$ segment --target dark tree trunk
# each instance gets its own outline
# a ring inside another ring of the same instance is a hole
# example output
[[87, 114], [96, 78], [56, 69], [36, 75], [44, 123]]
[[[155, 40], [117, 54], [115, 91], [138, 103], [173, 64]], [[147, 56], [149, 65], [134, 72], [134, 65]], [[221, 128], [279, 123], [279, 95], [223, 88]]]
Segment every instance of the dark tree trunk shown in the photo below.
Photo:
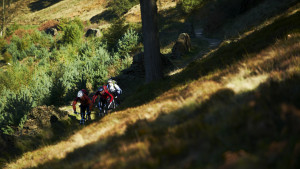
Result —
[[162, 61], [160, 55], [159, 37], [158, 33], [157, 18], [157, 9], [156, 0], [140, 0], [141, 13], [142, 17], [142, 23], [144, 50], [145, 75], [146, 84], [147, 83], [156, 80], [162, 79], [163, 75], [162, 70]]

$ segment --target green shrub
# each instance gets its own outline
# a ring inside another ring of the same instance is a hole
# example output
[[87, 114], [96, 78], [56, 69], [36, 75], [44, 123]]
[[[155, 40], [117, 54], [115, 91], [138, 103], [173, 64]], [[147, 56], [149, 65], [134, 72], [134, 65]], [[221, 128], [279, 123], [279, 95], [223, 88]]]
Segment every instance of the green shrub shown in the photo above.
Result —
[[31, 57], [29, 57], [27, 61], [28, 66], [32, 66], [32, 65], [34, 61], [35, 60]]
[[31, 39], [34, 44], [37, 44], [44, 40], [42, 37], [42, 33], [40, 31], [36, 30], [34, 30], [34, 31], [31, 35]]
[[59, 64], [51, 69], [54, 69], [52, 70], [53, 74], [52, 79], [52, 85], [50, 89], [50, 91], [48, 103], [50, 105], [62, 105], [66, 102], [64, 102], [64, 97], [67, 91], [64, 85], [63, 84], [63, 76], [65, 72], [65, 67], [63, 64]]
[[25, 114], [21, 119], [19, 123], [19, 127], [18, 125], [19, 131], [21, 128], [22, 130], [24, 125], [27, 120], [27, 115]]
[[120, 17], [124, 14], [131, 8], [136, 5], [139, 4], [139, 0], [113, 0], [115, 1], [110, 1], [109, 5], [109, 9], [115, 16]]
[[131, 29], [130, 28], [118, 42], [117, 49], [121, 56], [125, 56], [125, 55], [129, 54], [136, 49], [139, 41], [139, 37], [137, 33], [133, 30]]
[[59, 61], [60, 55], [59, 51], [55, 48], [51, 51], [49, 58], [50, 58], [50, 60], [55, 62]]
[[210, 1], [208, 0], [179, 0], [178, 4], [176, 5], [180, 6], [181, 9], [186, 13], [190, 13], [202, 6], [206, 1]]
[[51, 55], [46, 48], [43, 47], [35, 51], [35, 55], [37, 59], [39, 59], [50, 58], [50, 54]]
[[26, 66], [22, 65], [17, 62], [12, 65], [13, 66], [8, 67], [6, 71], [4, 72], [0, 72], [0, 90], [2, 93], [5, 86], [5, 89], [10, 90], [15, 92], [19, 90], [22, 86], [23, 85], [25, 86], [29, 84], [31, 80], [32, 76], [31, 72], [29, 70]]
[[112, 25], [105, 31], [104, 31], [103, 35], [103, 39], [105, 39], [107, 43], [107, 46], [109, 51], [113, 50], [116, 46], [119, 40], [124, 34], [127, 30], [128, 29], [128, 25], [125, 25], [125, 21], [124, 19], [120, 19], [115, 21], [114, 21]]
[[[50, 90], [53, 84], [52, 83], [52, 79], [48, 72], [48, 68], [49, 66], [45, 67], [40, 67], [36, 70], [34, 75], [33, 76], [33, 80], [30, 85], [29, 87], [33, 100], [33, 106], [43, 105], [48, 103], [49, 102]], [[42, 61], [45, 60], [44, 58]], [[46, 64], [48, 63], [43, 63]], [[39, 66], [41, 66], [40, 64]]]
[[38, 49], [36, 45], [32, 44], [31, 46], [26, 49], [26, 52], [27, 56], [35, 56], [37, 52]]
[[28, 37], [28, 36], [23, 37], [25, 38], [19, 38], [18, 36], [14, 36], [12, 40], [11, 39], [11, 43], [15, 43], [17, 47], [18, 50], [20, 51], [24, 51], [29, 47], [31, 43], [29, 42], [31, 42], [29, 38]]
[[81, 44], [81, 46], [79, 48], [79, 56], [81, 56], [92, 57], [93, 53], [93, 51], [91, 45], [88, 45], [90, 44], [86, 42], [86, 43]]
[[4, 112], [6, 112], [6, 119], [9, 126], [19, 126], [20, 123], [22, 118], [23, 118], [25, 114], [26, 116], [31, 109], [32, 109], [33, 105], [33, 100], [29, 90], [25, 88], [23, 88], [16, 94], [12, 93], [12, 94], [8, 96], [4, 110]]
[[2, 38], [0, 38], [0, 52], [1, 54], [5, 52], [7, 44], [6, 40]]
[[82, 32], [84, 29], [84, 25], [82, 21], [77, 17], [75, 19], [70, 22], [70, 24], [74, 24], [78, 25], [79, 28]]
[[7, 51], [2, 55], [5, 62], [8, 63], [12, 61], [12, 55], [8, 52]]
[[3, 131], [3, 134], [10, 135], [12, 135], [14, 132], [13, 128], [11, 128], [11, 127], [4, 124], [0, 126], [4, 126], [2, 127], [1, 128], [2, 133]]
[[13, 34], [16, 30], [20, 28], [20, 25], [19, 25], [15, 23], [12, 24], [6, 28], [5, 35], [5, 37], [9, 37], [9, 36], [13, 35]]
[[133, 59], [128, 53], [122, 61], [123, 70], [124, 69], [130, 67], [131, 63], [132, 64]]
[[55, 41], [52, 35], [48, 34], [44, 32], [42, 32], [35, 30], [31, 35], [30, 37], [32, 42], [37, 45], [41, 45], [41, 46], [49, 48], [53, 46], [55, 42]]
[[64, 31], [64, 35], [63, 35], [62, 39], [64, 43], [73, 44], [79, 41], [81, 38], [83, 34], [83, 33], [80, 29], [78, 25], [74, 24], [69, 24], [71, 25], [67, 25]]
[[13, 37], [10, 44], [7, 47], [7, 51], [11, 54], [14, 61], [21, 60], [27, 57], [26, 51], [31, 45], [32, 44], [30, 39], [26, 35], [24, 38], [20, 38], [17, 36], [13, 36]]

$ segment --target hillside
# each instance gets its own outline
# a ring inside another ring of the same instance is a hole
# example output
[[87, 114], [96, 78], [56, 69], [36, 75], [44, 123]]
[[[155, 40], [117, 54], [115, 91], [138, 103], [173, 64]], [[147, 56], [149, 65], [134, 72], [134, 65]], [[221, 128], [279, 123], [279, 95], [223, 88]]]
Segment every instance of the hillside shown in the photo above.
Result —
[[106, 4], [106, 0], [92, 0], [94, 1], [84, 0], [79, 1], [77, 0], [52, 0], [48, 1], [36, 0], [26, 0], [22, 3], [26, 4], [14, 15], [16, 15], [13, 21], [20, 24], [24, 24], [37, 25], [42, 23], [48, 20], [53, 20], [61, 18], [78, 17], [83, 20], [88, 20], [92, 17], [102, 12], [105, 8]]
[[[71, 128], [57, 127], [62, 131], [56, 133], [66, 135], [58, 138], [51, 142], [42, 143], [31, 150], [27, 150], [2, 166], [6, 168], [104, 168], [108, 169], [125, 168], [164, 168], [175, 169], [179, 168], [192, 169], [198, 168], [237, 169], [253, 168], [262, 169], [270, 168], [275, 169], [289, 168], [296, 169], [300, 167], [300, 85], [300, 3], [296, 1], [290, 1], [284, 6], [271, 12], [263, 19], [239, 25], [248, 18], [253, 11], [260, 11], [264, 4], [253, 7], [246, 12], [228, 20], [217, 28], [210, 24], [202, 25], [197, 21], [210, 18], [204, 17], [201, 9], [190, 15], [186, 16], [178, 10], [174, 3], [162, 3], [160, 13], [161, 17], [160, 24], [162, 52], [169, 57], [171, 48], [179, 32], [186, 29], [186, 22], [194, 23], [194, 30], [201, 30], [201, 36], [192, 37], [193, 47], [192, 51], [181, 59], [172, 59], [173, 64], [179, 68], [168, 72], [163, 80], [144, 85], [142, 79], [127, 79], [121, 82], [124, 91], [128, 91], [120, 107], [103, 118], [97, 118], [93, 111], [93, 121], [85, 126], [78, 126], [76, 119], [80, 117], [73, 114], [71, 107], [67, 104], [58, 108], [63, 112], [68, 112], [71, 124]], [[17, 22], [23, 20], [24, 25], [29, 18], [33, 23], [39, 23], [61, 16], [79, 16], [84, 20], [89, 19], [105, 10], [104, 1], [86, 1], [66, 0], [59, 1], [51, 6], [34, 12], [25, 11], [25, 15], [16, 18]], [[139, 15], [135, 6], [126, 15], [127, 21], [136, 22]], [[42, 109], [47, 112], [55, 108]], [[226, 30], [233, 27], [237, 28], [232, 31]], [[98, 9], [91, 7], [100, 4]], [[44, 16], [42, 20], [36, 16]], [[240, 33], [236, 37], [236, 29]], [[68, 7], [71, 2], [74, 6]], [[60, 60], [68, 58], [63, 56]]]

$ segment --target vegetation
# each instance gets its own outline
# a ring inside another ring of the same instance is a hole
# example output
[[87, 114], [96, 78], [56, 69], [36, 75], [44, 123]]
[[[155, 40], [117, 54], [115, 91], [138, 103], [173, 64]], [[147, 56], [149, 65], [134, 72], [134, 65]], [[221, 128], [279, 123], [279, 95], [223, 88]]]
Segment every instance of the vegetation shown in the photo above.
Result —
[[210, 0], [179, 0], [178, 6], [180, 6], [182, 10], [186, 13], [191, 13], [196, 10], [200, 8], [200, 7], [204, 5], [204, 3], [208, 2]]
[[[61, 30], [57, 36], [53, 37], [47, 34], [43, 30], [45, 26], [54, 24], [42, 24], [43, 29], [39, 28], [41, 31], [34, 29], [25, 29], [19, 26], [13, 25], [11, 30], [11, 34], [1, 41], [2, 54], [6, 63], [11, 62], [9, 67], [4, 71], [0, 71], [0, 90], [2, 98], [0, 102], [0, 119], [1, 131], [6, 134], [13, 134], [15, 128], [22, 124], [28, 112], [34, 107], [42, 105], [62, 105], [68, 103], [74, 96], [77, 91], [86, 87], [89, 91], [93, 91], [100, 84], [107, 80], [109, 77], [117, 75], [122, 70], [130, 66], [132, 60], [130, 54], [132, 50], [136, 47], [139, 37], [132, 29], [125, 33], [123, 39], [121, 35], [119, 40], [114, 40], [115, 52], [109, 52], [106, 39], [92, 38], [84, 39], [83, 34], [84, 24], [77, 18], [73, 20], [63, 19], [56, 25]], [[110, 33], [117, 34], [115, 31], [120, 31], [109, 29]]]
[[139, 4], [139, 0], [114, 0], [109, 3], [109, 9], [112, 13], [114, 16], [119, 17], [123, 16], [125, 13], [135, 5]]

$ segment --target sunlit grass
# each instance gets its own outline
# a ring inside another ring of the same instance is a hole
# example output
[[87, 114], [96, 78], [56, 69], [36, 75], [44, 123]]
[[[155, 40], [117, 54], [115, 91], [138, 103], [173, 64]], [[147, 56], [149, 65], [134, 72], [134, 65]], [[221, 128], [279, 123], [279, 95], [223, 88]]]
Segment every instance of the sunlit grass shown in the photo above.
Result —
[[22, 10], [22, 15], [18, 15], [17, 14], [13, 21], [22, 24], [40, 24], [48, 20], [52, 20], [62, 18], [66, 18], [71, 17], [69, 18], [77, 17], [85, 21], [98, 14], [105, 8], [106, 4], [107, 3], [103, 0], [96, 0], [92, 1], [88, 0], [80, 0], [82, 1], [74, 0], [70, 0], [66, 1], [61, 1], [53, 5], [41, 10], [34, 12], [30, 12], [30, 10], [28, 6], [24, 5], [24, 7]]

